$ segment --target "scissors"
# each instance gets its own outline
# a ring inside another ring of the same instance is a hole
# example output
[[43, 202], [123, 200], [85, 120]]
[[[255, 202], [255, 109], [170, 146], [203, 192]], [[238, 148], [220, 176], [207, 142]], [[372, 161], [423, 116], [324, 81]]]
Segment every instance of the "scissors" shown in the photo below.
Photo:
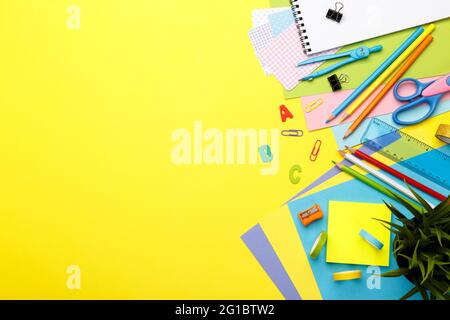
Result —
[[[424, 83], [412, 78], [406, 78], [397, 83], [394, 89], [394, 95], [397, 100], [402, 101], [408, 101], [408, 103], [398, 108], [393, 114], [393, 121], [399, 125], [412, 125], [417, 124], [429, 118], [435, 111], [442, 97], [448, 92], [450, 92], [450, 73], [441, 78], [430, 82]], [[416, 120], [408, 121], [400, 120], [399, 116], [404, 112], [424, 104], [428, 104], [429, 108], [428, 112], [423, 117]], [[399, 92], [401, 87], [409, 83], [412, 83], [415, 87], [415, 93], [405, 96]]]
[[353, 50], [348, 51], [340, 53], [320, 56], [309, 59], [298, 63], [297, 67], [309, 64], [330, 60], [344, 57], [348, 57], [347, 59], [330, 66], [319, 71], [313, 73], [301, 79], [300, 81], [309, 80], [316, 78], [331, 72], [343, 66], [360, 60], [367, 59], [371, 53], [380, 52], [384, 47], [378, 45], [371, 48], [369, 48], [366, 46], [362, 46]]

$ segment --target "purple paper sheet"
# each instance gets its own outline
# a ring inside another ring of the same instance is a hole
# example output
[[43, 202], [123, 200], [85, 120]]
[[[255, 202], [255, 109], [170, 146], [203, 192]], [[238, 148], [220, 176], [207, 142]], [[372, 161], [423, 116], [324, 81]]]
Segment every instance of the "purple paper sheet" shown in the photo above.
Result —
[[301, 300], [300, 294], [299, 294], [277, 255], [259, 223], [247, 232], [241, 238], [271, 279], [286, 300]]

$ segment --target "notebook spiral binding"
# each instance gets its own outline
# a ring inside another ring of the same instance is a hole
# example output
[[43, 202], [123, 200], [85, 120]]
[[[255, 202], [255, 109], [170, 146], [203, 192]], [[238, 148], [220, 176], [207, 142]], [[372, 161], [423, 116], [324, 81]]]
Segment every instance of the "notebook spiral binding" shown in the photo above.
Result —
[[308, 37], [306, 34], [307, 32], [304, 25], [299, 4], [301, 0], [290, 0], [291, 6], [296, 24], [298, 30], [301, 43], [304, 53], [307, 54], [312, 51], [309, 47], [311, 45], [308, 41]]

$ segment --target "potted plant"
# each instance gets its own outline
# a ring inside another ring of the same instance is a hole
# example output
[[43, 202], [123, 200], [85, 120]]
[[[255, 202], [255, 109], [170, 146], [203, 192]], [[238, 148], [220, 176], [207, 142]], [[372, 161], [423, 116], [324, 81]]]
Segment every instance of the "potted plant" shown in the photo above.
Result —
[[385, 203], [400, 223], [379, 220], [391, 231], [395, 234], [395, 238], [393, 247], [395, 256], [399, 265], [399, 269], [383, 273], [382, 277], [397, 277], [404, 276], [415, 286], [400, 299], [405, 300], [417, 293], [421, 295], [424, 300], [450, 300], [449, 290], [450, 284], [450, 197], [434, 208], [410, 188], [424, 209], [419, 211], [400, 198], [396, 197], [398, 201], [412, 213], [413, 218], [409, 219], [391, 204]]

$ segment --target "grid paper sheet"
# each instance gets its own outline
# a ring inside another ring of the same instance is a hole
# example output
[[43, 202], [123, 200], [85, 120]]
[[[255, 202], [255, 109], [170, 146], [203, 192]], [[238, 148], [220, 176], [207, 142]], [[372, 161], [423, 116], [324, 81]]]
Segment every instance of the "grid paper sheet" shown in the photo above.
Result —
[[276, 38], [268, 45], [261, 50], [261, 63], [269, 68], [272, 73], [287, 91], [294, 89], [298, 84], [300, 79], [308, 75], [321, 65], [321, 63], [316, 63], [297, 67], [298, 63], [313, 57], [328, 54], [334, 54], [340, 49], [338, 48], [322, 52], [318, 54], [307, 56], [304, 52], [299, 37], [298, 30], [295, 24], [294, 24]]
[[265, 24], [252, 29], [249, 32], [249, 36], [253, 46], [255, 54], [260, 62], [263, 69], [266, 75], [270, 75], [271, 74], [269, 66], [263, 64], [260, 56], [262, 51], [266, 46], [270, 44], [273, 39], [272, 29], [270, 24]]

